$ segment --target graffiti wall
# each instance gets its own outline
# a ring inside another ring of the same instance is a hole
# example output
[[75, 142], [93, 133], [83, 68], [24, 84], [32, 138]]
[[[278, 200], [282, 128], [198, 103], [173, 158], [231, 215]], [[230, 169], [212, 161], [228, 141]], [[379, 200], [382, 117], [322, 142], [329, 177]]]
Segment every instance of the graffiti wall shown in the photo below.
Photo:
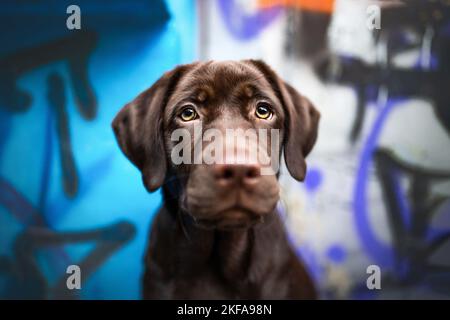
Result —
[[[446, 298], [450, 296], [450, 128], [450, 8], [448, 1], [290, 0], [140, 0], [124, 1], [66, 0], [8, 1], [1, 3], [0, 18], [1, 36], [0, 69], [0, 298], [140, 299], [143, 256], [152, 219], [162, 201], [160, 193], [147, 194], [141, 182], [140, 174], [118, 149], [110, 124], [117, 111], [174, 66], [196, 60], [263, 59], [287, 81], [310, 99], [322, 114], [318, 143], [307, 159], [308, 172], [304, 183], [295, 182], [282, 167], [282, 200], [279, 204], [292, 242], [318, 284], [321, 299]], [[83, 291], [66, 289], [67, 265], [81, 266]], [[81, 8], [82, 30], [71, 30], [66, 27], [67, 9], [74, 2]], [[380, 270], [381, 282], [370, 287], [370, 276]]]
[[[320, 285], [322, 297], [326, 299], [442, 298], [450, 295], [449, 251], [450, 203], [450, 150], [448, 105], [450, 80], [448, 72], [450, 7], [442, 1], [365, 1], [361, 0], [287, 1], [201, 1], [200, 30], [208, 30], [200, 34], [200, 54], [203, 59], [226, 59], [259, 58], [266, 60], [286, 80], [311, 99], [322, 115], [318, 143], [309, 158], [306, 181], [302, 184], [295, 181], [284, 170], [282, 207], [286, 210], [286, 222], [296, 247]], [[381, 290], [369, 290], [367, 282], [375, 268], [381, 272]]]
[[[108, 6], [101, 1], [76, 1], [81, 10], [82, 26], [80, 32], [66, 29], [66, 9], [73, 1], [6, 1], [1, 4], [1, 29], [10, 31], [1, 33], [0, 89], [0, 298], [44, 298], [127, 299], [140, 298], [140, 280], [142, 272], [142, 258], [152, 217], [160, 203], [160, 193], [148, 194], [140, 183], [140, 175], [119, 151], [110, 125], [118, 110], [156, 80], [165, 71], [195, 58], [195, 7], [191, 1], [108, 1]], [[66, 287], [66, 267], [73, 264], [81, 266], [83, 290], [68, 291]]]

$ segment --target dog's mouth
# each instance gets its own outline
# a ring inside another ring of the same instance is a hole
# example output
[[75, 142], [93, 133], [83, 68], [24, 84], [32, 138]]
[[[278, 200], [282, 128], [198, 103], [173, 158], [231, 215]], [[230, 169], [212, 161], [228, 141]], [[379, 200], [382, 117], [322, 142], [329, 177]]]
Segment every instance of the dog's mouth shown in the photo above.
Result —
[[241, 206], [234, 206], [219, 212], [212, 217], [197, 219], [195, 220], [197, 225], [200, 227], [208, 229], [216, 229], [225, 230], [244, 229], [249, 228], [254, 226], [257, 224], [264, 222], [264, 216]]

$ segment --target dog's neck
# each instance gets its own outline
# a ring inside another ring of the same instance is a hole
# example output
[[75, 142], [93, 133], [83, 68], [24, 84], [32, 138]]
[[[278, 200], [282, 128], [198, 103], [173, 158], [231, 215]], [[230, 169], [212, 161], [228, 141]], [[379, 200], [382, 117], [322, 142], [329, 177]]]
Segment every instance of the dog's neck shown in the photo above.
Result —
[[[241, 279], [246, 278], [250, 268], [250, 257], [253, 253], [254, 245], [254, 228], [230, 230], [209, 229], [205, 229], [197, 226], [190, 216], [185, 215], [183, 220], [190, 219], [191, 223], [185, 223], [183, 227], [187, 237], [190, 242], [192, 250], [196, 251], [200, 248], [207, 249], [202, 252], [203, 254], [202, 260], [209, 264], [212, 264], [227, 279]], [[207, 248], [204, 247], [207, 243]]]
[[190, 214], [181, 209], [173, 189], [169, 190], [163, 187], [164, 203], [164, 207], [177, 227], [176, 228], [184, 239], [183, 244], [183, 255], [188, 256], [190, 264], [195, 268], [200, 268], [204, 264], [213, 264], [221, 273], [226, 279], [240, 279], [247, 278], [251, 270], [250, 260], [256, 249], [255, 234], [258, 230], [258, 227], [242, 228], [231, 230], [207, 229], [198, 226]]

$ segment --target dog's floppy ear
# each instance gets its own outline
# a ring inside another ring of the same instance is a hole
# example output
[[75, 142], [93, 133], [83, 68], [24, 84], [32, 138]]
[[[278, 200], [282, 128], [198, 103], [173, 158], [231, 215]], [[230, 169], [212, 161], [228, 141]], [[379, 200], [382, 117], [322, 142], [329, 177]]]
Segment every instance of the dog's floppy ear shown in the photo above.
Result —
[[287, 83], [283, 83], [284, 87], [281, 91], [283, 95], [288, 115], [287, 122], [287, 134], [284, 148], [286, 165], [291, 175], [296, 179], [300, 181], [304, 180], [306, 173], [306, 163], [305, 158], [311, 151], [317, 140], [320, 116], [319, 112], [310, 101], [309, 99], [303, 96], [295, 89]]
[[284, 147], [285, 161], [290, 174], [298, 181], [303, 181], [306, 174], [306, 163], [305, 159], [312, 149], [317, 139], [320, 113], [307, 98], [301, 95], [298, 91], [278, 77], [276, 73], [265, 63], [259, 60], [249, 60], [249, 62], [255, 66], [265, 75], [281, 102], [286, 113], [285, 134]]
[[141, 171], [143, 182], [148, 191], [152, 192], [159, 188], [163, 183], [165, 178], [167, 167], [167, 162], [164, 144], [163, 127], [163, 113], [166, 104], [171, 94], [179, 80], [191, 65], [182, 65], [166, 73], [159, 79], [150, 88], [143, 92], [131, 102], [124, 106], [114, 119], [112, 125], [116, 138], [121, 149], [131, 162]]

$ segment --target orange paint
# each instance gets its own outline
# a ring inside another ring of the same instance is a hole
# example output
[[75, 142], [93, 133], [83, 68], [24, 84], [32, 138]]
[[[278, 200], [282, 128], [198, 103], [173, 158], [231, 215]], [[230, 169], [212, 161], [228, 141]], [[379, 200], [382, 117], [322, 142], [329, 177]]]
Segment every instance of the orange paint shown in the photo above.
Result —
[[258, 0], [258, 7], [262, 9], [267, 9], [276, 6], [290, 7], [292, 8], [313, 11], [327, 13], [332, 13], [334, 9], [334, 4], [335, 0]]

